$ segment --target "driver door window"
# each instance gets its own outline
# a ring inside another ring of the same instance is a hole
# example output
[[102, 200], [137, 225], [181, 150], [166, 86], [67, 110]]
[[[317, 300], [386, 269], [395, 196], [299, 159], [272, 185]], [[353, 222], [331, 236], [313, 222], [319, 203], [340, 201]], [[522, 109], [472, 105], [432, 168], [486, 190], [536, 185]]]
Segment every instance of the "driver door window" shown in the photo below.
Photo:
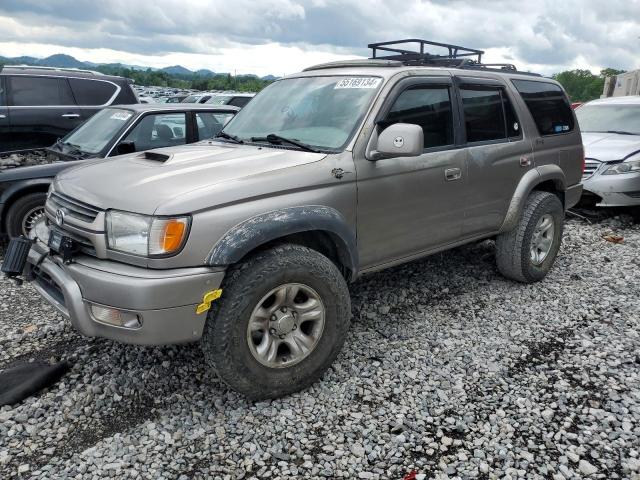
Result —
[[172, 113], [170, 114], [156, 114], [146, 115], [127, 136], [123, 139], [122, 143], [133, 142], [136, 151], [143, 151], [158, 148], [186, 144], [186, 115], [183, 113]]
[[384, 128], [396, 123], [405, 123], [418, 125], [423, 129], [424, 137], [424, 149], [447, 146], [454, 144], [452, 107], [449, 88], [444, 86], [418, 85], [406, 89], [397, 98], [385, 118], [380, 124]]

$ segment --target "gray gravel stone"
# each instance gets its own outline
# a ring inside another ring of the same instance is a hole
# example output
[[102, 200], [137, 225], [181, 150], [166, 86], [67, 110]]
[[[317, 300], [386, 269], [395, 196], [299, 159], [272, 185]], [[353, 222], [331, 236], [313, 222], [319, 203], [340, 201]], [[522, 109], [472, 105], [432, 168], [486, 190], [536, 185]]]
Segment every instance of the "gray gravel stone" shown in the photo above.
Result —
[[[604, 216], [592, 224], [574, 218], [568, 221], [561, 253], [548, 279], [533, 285], [520, 285], [501, 278], [493, 262], [494, 244], [488, 240], [365, 277], [350, 286], [353, 300], [353, 322], [343, 352], [322, 380], [307, 390], [283, 399], [253, 403], [228, 390], [205, 364], [197, 345], [146, 348], [81, 337], [27, 285], [21, 287], [0, 278], [0, 369], [16, 361], [68, 359], [74, 366], [59, 383], [17, 405], [0, 407], [0, 478], [123, 478], [138, 479], [341, 478], [400, 479], [413, 470], [424, 478], [465, 478], [558, 479], [569, 478], [638, 479], [640, 475], [640, 353], [640, 227], [626, 215]], [[612, 232], [625, 238], [617, 245], [602, 238]]]

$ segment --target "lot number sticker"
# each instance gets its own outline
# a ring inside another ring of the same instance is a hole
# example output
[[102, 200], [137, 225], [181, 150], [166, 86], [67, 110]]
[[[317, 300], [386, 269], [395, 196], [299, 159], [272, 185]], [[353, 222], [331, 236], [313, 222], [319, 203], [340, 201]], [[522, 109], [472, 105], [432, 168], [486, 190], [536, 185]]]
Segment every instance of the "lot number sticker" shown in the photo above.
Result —
[[346, 78], [340, 81], [335, 85], [334, 89], [373, 89], [377, 88], [381, 81], [381, 78], [361, 77], [358, 78]]

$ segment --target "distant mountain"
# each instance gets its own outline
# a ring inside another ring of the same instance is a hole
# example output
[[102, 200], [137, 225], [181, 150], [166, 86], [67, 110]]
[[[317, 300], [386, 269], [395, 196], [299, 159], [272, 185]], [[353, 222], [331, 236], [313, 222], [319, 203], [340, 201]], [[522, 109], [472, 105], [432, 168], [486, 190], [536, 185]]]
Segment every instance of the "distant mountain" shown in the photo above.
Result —
[[[159, 69], [118, 63], [104, 64], [85, 62], [78, 60], [72, 56], [64, 54], [56, 54], [41, 59], [29, 56], [15, 57], [4, 57], [0, 56], [0, 65], [26, 65], [56, 67], [66, 68], [93, 69], [101, 67], [126, 68], [132, 70], [144, 71], [149, 70], [165, 72], [171, 75], [183, 77], [190, 77], [194, 75], [205, 77], [220, 75], [228, 75], [225, 73], [216, 73], [208, 69], [202, 69], [195, 71], [190, 70], [180, 65], [169, 66]], [[278, 78], [272, 75], [262, 77], [263, 80], [274, 80]]]
[[173, 75], [182, 75], [189, 76], [194, 74], [194, 72], [186, 68], [179, 65], [178, 65], [166, 67], [159, 69], [159, 70], [167, 73]]

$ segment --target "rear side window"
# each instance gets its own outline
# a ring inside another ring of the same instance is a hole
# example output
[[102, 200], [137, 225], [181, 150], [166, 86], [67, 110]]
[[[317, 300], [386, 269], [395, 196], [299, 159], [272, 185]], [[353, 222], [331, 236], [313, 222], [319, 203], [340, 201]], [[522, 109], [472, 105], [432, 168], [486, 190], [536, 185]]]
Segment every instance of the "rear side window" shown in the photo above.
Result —
[[75, 105], [68, 83], [66, 78], [52, 77], [8, 76], [8, 80], [10, 95], [10, 104], [13, 106], [60, 106]]
[[136, 151], [142, 151], [157, 148], [180, 145], [186, 143], [186, 118], [184, 113], [168, 113], [166, 114], [149, 114], [144, 117], [125, 138], [123, 142], [133, 142]]
[[460, 89], [463, 106], [467, 138], [467, 142], [477, 142], [503, 140], [521, 137], [521, 132], [520, 124], [510, 101], [503, 88], [498, 87], [472, 86], [467, 86]]
[[86, 79], [70, 78], [69, 81], [75, 98], [78, 105], [90, 106], [106, 105], [116, 92], [116, 86], [109, 82], [92, 80]]
[[411, 87], [403, 91], [395, 101], [385, 119], [379, 123], [384, 128], [396, 123], [405, 123], [418, 125], [423, 128], [424, 138], [424, 148], [440, 147], [453, 144], [453, 119], [449, 88], [444, 86], [419, 85]]
[[540, 135], [553, 135], [565, 133], [572, 131], [574, 127], [573, 116], [569, 102], [564, 93], [560, 87], [552, 83], [524, 80], [512, 80], [514, 85], [524, 100], [536, 124]]

